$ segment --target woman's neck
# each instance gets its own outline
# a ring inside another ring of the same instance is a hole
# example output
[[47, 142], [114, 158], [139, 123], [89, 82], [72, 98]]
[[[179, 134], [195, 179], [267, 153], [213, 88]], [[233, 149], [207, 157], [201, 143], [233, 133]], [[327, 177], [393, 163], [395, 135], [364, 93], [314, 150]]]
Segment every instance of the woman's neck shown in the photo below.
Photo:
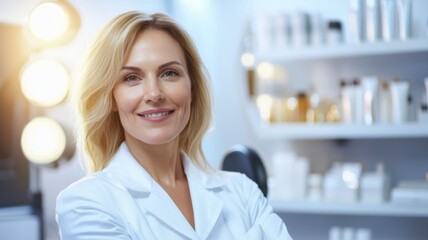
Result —
[[152, 177], [156, 182], [163, 186], [174, 187], [181, 180], [185, 179], [184, 169], [183, 169], [178, 141], [178, 138], [170, 143], [159, 145], [152, 145], [144, 143], [131, 137], [132, 138], [126, 137], [125, 141], [130, 152], [139, 163]]

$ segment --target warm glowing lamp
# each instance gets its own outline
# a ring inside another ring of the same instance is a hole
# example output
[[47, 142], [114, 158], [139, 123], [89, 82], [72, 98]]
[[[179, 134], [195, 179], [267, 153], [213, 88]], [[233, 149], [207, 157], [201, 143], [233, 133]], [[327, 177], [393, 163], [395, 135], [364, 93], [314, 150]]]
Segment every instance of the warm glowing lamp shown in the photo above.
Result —
[[241, 55], [241, 63], [244, 67], [248, 68], [252, 68], [254, 66], [255, 62], [255, 58], [253, 54], [249, 52], [246, 52]]
[[275, 70], [275, 68], [273, 64], [269, 62], [262, 62], [257, 66], [257, 70], [256, 70], [259, 77], [263, 79], [268, 79], [273, 78]]
[[36, 47], [50, 47], [64, 44], [73, 38], [77, 32], [77, 31], [80, 26], [80, 18], [78, 12], [66, 1], [50, 0], [42, 2], [33, 8], [28, 17], [26, 25], [28, 34], [32, 42], [35, 43]]
[[21, 74], [21, 88], [25, 96], [34, 104], [38, 106], [45, 107], [53, 106], [63, 101], [67, 94], [69, 89], [69, 74], [66, 68], [60, 63], [53, 60], [41, 59], [27, 64], [24, 68]]
[[66, 11], [56, 3], [52, 2], [44, 2], [37, 6], [31, 13], [28, 21], [29, 29], [33, 35], [41, 39], [50, 41], [58, 38], [66, 32], [69, 26], [70, 22], [69, 16], [68, 16]]
[[65, 150], [66, 146], [66, 135], [64, 130], [59, 123], [52, 119], [47, 117], [37, 117], [27, 124], [24, 129], [21, 138], [21, 146], [24, 154], [28, 160], [34, 163], [39, 164], [49, 164], [57, 160], [61, 157]]

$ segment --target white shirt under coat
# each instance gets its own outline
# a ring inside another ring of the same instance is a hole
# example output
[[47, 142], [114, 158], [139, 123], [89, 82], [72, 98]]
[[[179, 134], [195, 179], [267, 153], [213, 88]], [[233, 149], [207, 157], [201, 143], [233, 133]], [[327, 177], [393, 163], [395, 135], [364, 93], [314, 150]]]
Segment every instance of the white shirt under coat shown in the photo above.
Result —
[[282, 239], [287, 240], [291, 239], [286, 227], [281, 218], [273, 212], [272, 208], [255, 183], [242, 174], [222, 171], [210, 172], [203, 171], [194, 165], [186, 155], [182, 154], [183, 164], [189, 187], [192, 201], [195, 225], [194, 230], [166, 192], [145, 170], [130, 153], [125, 143], [123, 143], [107, 167], [101, 171], [85, 177], [71, 185], [60, 193], [57, 199], [57, 221], [60, 228], [61, 239], [116, 239], [132, 239], [136, 240], [149, 239], [222, 239]]

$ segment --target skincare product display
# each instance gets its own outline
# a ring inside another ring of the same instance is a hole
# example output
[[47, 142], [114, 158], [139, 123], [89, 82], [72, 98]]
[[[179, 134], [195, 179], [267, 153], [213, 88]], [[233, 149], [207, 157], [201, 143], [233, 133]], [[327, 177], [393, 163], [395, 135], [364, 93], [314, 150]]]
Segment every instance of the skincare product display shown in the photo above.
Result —
[[293, 11], [293, 12], [274, 14], [276, 15], [262, 15], [255, 17], [251, 21], [252, 31], [254, 32], [255, 44], [255, 50], [262, 52], [265, 51], [274, 51], [292, 48], [300, 48], [310, 46], [320, 46], [324, 44], [341, 44], [344, 42], [343, 27], [341, 20], [332, 20], [324, 19], [320, 13], [316, 12]]
[[282, 151], [277, 151], [272, 155], [271, 184], [269, 194], [271, 198], [282, 199], [305, 199], [307, 190], [309, 170], [309, 164], [308, 160], [301, 156], [297, 156], [294, 152]]
[[411, 38], [412, 20], [412, 0], [349, 0], [349, 19], [348, 26], [350, 30], [350, 43], [359, 43], [363, 41], [372, 42], [383, 41], [388, 42], [393, 41], [398, 39], [403, 41]]
[[398, 186], [392, 189], [391, 196], [391, 201], [393, 204], [410, 205], [421, 205], [428, 206], [428, 178], [424, 181], [403, 181], [399, 182]]
[[348, 82], [342, 80], [340, 84], [340, 95], [342, 106], [342, 122], [347, 123], [371, 125], [376, 124], [403, 124], [407, 122], [412, 122], [419, 121], [416, 108], [416, 104], [411, 101], [412, 98], [409, 90], [410, 86], [410, 82], [405, 80], [395, 79], [391, 82], [376, 76], [365, 76]]
[[350, 227], [346, 227], [332, 226], [329, 231], [328, 240], [371, 240], [372, 238], [372, 234], [370, 229], [366, 228], [357, 228], [357, 229]]
[[[272, 94], [268, 111], [265, 109], [258, 109], [261, 115], [268, 113], [269, 117], [263, 117], [263, 119], [267, 119], [272, 123], [282, 122], [319, 123], [340, 123], [360, 125], [399, 124], [403, 124], [416, 122], [421, 123], [426, 123], [427, 106], [425, 92], [421, 96], [422, 99], [412, 97], [410, 90], [410, 81], [397, 78], [390, 80], [376, 76], [364, 76], [350, 80], [341, 80], [340, 84], [338, 97], [322, 98], [315, 92], [310, 93], [303, 91], [299, 91], [293, 96], [287, 98], [275, 97]], [[428, 85], [427, 78], [424, 85]], [[412, 93], [417, 97], [419, 94]]]

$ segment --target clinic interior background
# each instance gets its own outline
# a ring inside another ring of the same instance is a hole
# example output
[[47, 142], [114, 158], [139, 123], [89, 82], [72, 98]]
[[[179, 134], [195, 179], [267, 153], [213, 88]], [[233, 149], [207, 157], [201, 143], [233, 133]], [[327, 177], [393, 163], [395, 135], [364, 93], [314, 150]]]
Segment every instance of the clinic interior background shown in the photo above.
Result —
[[[231, 0], [117, 0], [69, 0], [81, 16], [81, 25], [76, 37], [67, 45], [46, 50], [44, 56], [59, 59], [72, 71], [76, 65], [81, 54], [96, 32], [109, 20], [120, 13], [130, 10], [138, 10], [148, 12], [163, 12], [170, 15], [186, 28], [192, 37], [210, 74], [214, 103], [214, 117], [212, 127], [204, 140], [203, 145], [207, 158], [214, 167], [219, 168], [224, 155], [234, 144], [242, 144], [254, 147], [265, 162], [268, 170], [270, 170], [269, 160], [273, 151], [278, 148], [291, 149], [310, 158], [315, 167], [323, 168], [322, 164], [313, 159], [319, 158], [332, 160], [349, 153], [332, 141], [279, 141], [262, 139], [256, 136], [248, 116], [248, 105], [246, 76], [240, 61], [242, 50], [242, 41], [248, 20], [260, 14], [272, 14], [297, 10], [315, 11], [334, 19], [347, 19], [348, 1], [327, 0], [323, 1], [311, 0]], [[55, 221], [55, 200], [58, 192], [85, 174], [80, 165], [82, 155], [78, 148], [73, 158], [69, 161], [63, 163], [57, 168], [42, 168], [40, 174], [41, 187], [44, 197], [43, 203], [44, 211], [45, 231], [48, 239], [57, 239], [57, 227]], [[0, 0], [0, 22], [22, 24], [30, 10], [40, 1], [36, 0]], [[356, 143], [360, 149], [367, 149], [366, 153], [358, 153], [358, 150], [354, 150], [355, 155], [361, 158], [376, 154], [387, 148], [392, 149], [389, 156], [395, 154], [394, 149], [405, 148], [409, 151], [420, 151], [422, 143], [418, 140], [410, 140], [406, 143], [388, 141], [384, 143], [376, 143], [371, 141]], [[65, 103], [47, 110], [46, 114], [53, 116], [73, 129], [74, 124], [69, 104]], [[387, 221], [390, 227], [402, 225], [402, 222], [378, 218], [366, 221], [375, 224], [380, 221]], [[428, 4], [424, 3], [425, 8], [414, 9], [414, 16], [425, 16], [425, 25], [427, 15], [422, 13], [428, 8]], [[312, 218], [314, 222], [334, 221], [334, 216], [322, 217], [316, 216]], [[310, 226], [290, 225], [289, 230], [292, 235], [295, 227], [302, 231]], [[424, 35], [423, 26], [417, 26], [415, 34]], [[411, 176], [411, 169], [406, 169], [404, 175]], [[349, 36], [348, 29], [344, 28], [345, 39]], [[419, 162], [415, 163], [426, 170], [426, 166]], [[314, 224], [309, 227], [318, 230], [318, 226]], [[303, 222], [307, 219], [293, 216]], [[392, 159], [392, 164], [399, 161]], [[422, 4], [423, 0], [415, 1]], [[299, 84], [294, 84], [299, 88]]]

